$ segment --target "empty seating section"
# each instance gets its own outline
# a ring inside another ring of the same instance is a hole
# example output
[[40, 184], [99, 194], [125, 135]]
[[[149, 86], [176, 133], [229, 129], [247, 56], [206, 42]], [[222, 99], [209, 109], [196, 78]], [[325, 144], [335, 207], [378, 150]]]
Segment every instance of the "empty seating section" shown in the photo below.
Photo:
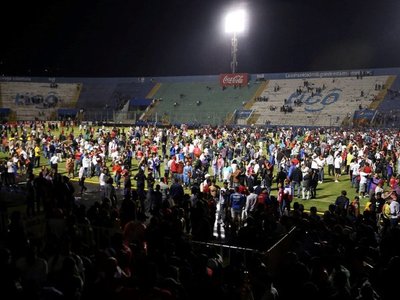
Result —
[[54, 118], [56, 117], [56, 112], [58, 108], [70, 108], [75, 107], [81, 87], [81, 85], [77, 83], [62, 83], [52, 84], [48, 82], [41, 83], [39, 82], [1, 82], [1, 95], [0, 93], [2, 107], [6, 108], [10, 108], [15, 115], [15, 120], [30, 120], [39, 119], [44, 120]]
[[117, 82], [104, 79], [96, 79], [98, 80], [93, 79], [85, 83], [82, 89], [80, 97], [78, 102], [77, 107], [87, 110], [95, 109], [100, 110], [104, 109], [104, 107], [108, 106], [113, 107], [112, 96], [113, 92], [116, 88]]
[[189, 124], [206, 123], [213, 125], [224, 123], [226, 118], [236, 110], [242, 108], [249, 100], [253, 98], [258, 86], [257, 84], [239, 88], [229, 87], [222, 89], [219, 83], [211, 82], [204, 82], [200, 83], [192, 82], [163, 82], [154, 96], [156, 101], [154, 106], [149, 113], [144, 116], [144, 120], [149, 121], [149, 120], [176, 124], [185, 123]]
[[155, 84], [149, 80], [143, 82], [136, 79], [135, 80], [131, 79], [128, 82], [126, 79], [116, 78], [108, 79], [91, 79], [86, 82], [82, 90], [80, 99], [79, 100], [77, 106], [85, 110], [86, 119], [94, 121], [111, 120], [114, 115], [114, 111], [122, 110], [124, 106], [130, 99], [137, 98], [145, 98], [146, 96], [151, 90]]
[[353, 116], [354, 111], [361, 109], [370, 107], [372, 103], [376, 103], [378, 96], [385, 90], [377, 87], [384, 87], [387, 83], [389, 76], [366, 76], [361, 78], [355, 77], [325, 78], [299, 79], [282, 79], [270, 80], [267, 86], [261, 94], [259, 101], [254, 102], [251, 108], [258, 117], [254, 123], [260, 125], [282, 125], [295, 124], [303, 126], [339, 126], [348, 121], [349, 117]]

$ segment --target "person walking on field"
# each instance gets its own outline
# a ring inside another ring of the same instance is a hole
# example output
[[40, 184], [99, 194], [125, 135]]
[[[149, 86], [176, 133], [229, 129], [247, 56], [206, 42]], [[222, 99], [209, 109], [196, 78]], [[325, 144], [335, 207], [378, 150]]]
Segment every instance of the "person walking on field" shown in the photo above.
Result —
[[81, 191], [80, 192], [82, 196], [87, 189], [87, 187], [85, 185], [85, 181], [86, 171], [87, 171], [85, 167], [81, 166], [79, 170], [78, 176], [79, 180], [79, 186], [81, 187]]
[[68, 157], [66, 161], [66, 165], [65, 165], [67, 176], [71, 178], [74, 178], [74, 158], [72, 155]]
[[115, 208], [117, 207], [118, 199], [117, 200], [116, 190], [114, 186], [113, 187], [113, 182], [114, 182], [112, 177], [109, 177], [106, 182], [106, 184], [104, 194], [104, 199], [108, 201], [109, 201], [110, 205]]
[[58, 172], [58, 166], [59, 158], [55, 152], [52, 157], [50, 159], [50, 165], [52, 170], [54, 170], [54, 174], [57, 174]]
[[335, 182], [339, 182], [339, 178], [341, 175], [341, 169], [343, 160], [342, 159], [341, 154], [342, 153], [338, 152], [335, 157], [334, 159], [335, 177]]
[[348, 207], [350, 203], [350, 199], [347, 196], [347, 192], [346, 190], [342, 190], [340, 195], [336, 198], [335, 203], [337, 212], [340, 214], [347, 212]]
[[34, 149], [34, 168], [36, 168], [40, 167], [40, 160], [41, 154], [41, 150], [38, 144], [37, 143]]

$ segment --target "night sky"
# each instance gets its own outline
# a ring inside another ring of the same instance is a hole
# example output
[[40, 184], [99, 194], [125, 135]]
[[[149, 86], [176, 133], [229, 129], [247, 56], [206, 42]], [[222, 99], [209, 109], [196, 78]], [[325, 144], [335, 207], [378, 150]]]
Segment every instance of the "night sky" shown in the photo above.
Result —
[[233, 3], [239, 3], [245, 6], [249, 17], [247, 31], [238, 37], [238, 72], [265, 73], [400, 67], [400, 1], [342, 0], [257, 0], [250, 1], [196, 0], [49, 0], [25, 2], [16, 0], [10, 2], [7, 10], [3, 9], [0, 55], [0, 74], [17, 76], [79, 76], [102, 77], [127, 76], [167, 76], [212, 75], [229, 72], [231, 57], [230, 35], [224, 33], [223, 16]]

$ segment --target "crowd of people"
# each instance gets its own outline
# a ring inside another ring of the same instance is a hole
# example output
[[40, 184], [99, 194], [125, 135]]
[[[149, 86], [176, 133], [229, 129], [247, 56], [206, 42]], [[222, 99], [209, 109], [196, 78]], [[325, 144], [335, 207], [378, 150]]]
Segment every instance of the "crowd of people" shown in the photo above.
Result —
[[[26, 212], [14, 211], [2, 239], [0, 280], [8, 294], [18, 299], [87, 299], [94, 297], [101, 299], [201, 299], [205, 297], [240, 299], [291, 299], [300, 295], [312, 299], [387, 299], [390, 294], [386, 279], [393, 275], [399, 263], [399, 199], [400, 143], [399, 132], [394, 130], [366, 130], [322, 128], [249, 128], [205, 127], [189, 129], [185, 126], [162, 128], [147, 126], [116, 127], [77, 125], [70, 122], [27, 122], [14, 124], [1, 124], [0, 131], [2, 141], [0, 150], [5, 158], [0, 164], [1, 189], [12, 187], [22, 180], [26, 180]], [[319, 212], [316, 206], [305, 212], [303, 202], [317, 197], [317, 185], [335, 184], [347, 177], [357, 196], [350, 200], [344, 190], [332, 202], [327, 211]], [[292, 240], [281, 255], [279, 271], [275, 272], [263, 261], [263, 253], [294, 228]], [[227, 245], [246, 247], [255, 251], [244, 250], [231, 256], [228, 263], [212, 246], [196, 248], [194, 241], [207, 242], [217, 240]], [[24, 219], [44, 215], [46, 231], [42, 238], [30, 237], [24, 227]], [[87, 197], [85, 178], [98, 178], [98, 191], [93, 206], [87, 207], [79, 199]], [[369, 199], [362, 211], [359, 198]], [[333, 183], [325, 180], [325, 173], [334, 177]], [[78, 188], [72, 183], [78, 179]]]

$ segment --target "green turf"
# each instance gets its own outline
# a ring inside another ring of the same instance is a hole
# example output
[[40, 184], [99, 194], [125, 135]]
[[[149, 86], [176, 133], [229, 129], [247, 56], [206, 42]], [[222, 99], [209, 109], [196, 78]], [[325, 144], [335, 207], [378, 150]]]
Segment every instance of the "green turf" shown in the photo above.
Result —
[[[342, 175], [338, 183], [334, 182], [334, 178], [327, 175], [327, 170], [325, 170], [325, 180], [323, 184], [318, 184], [317, 191], [317, 195], [316, 199], [304, 200], [296, 198], [293, 200], [303, 204], [306, 210], [313, 206], [317, 207], [318, 211], [321, 212], [327, 210], [329, 205], [335, 202], [336, 199], [340, 194], [342, 190], [346, 190], [350, 201], [357, 195], [354, 188], [351, 188], [350, 180], [348, 175]], [[133, 175], [136, 174], [138, 162], [133, 158], [132, 170], [132, 183], [135, 187], [135, 182], [133, 179]], [[58, 169], [60, 174], [65, 174], [65, 158], [59, 165]], [[98, 183], [98, 178], [96, 177], [86, 179], [86, 183]], [[368, 199], [364, 198], [360, 200], [362, 211]], [[48, 165], [48, 160], [41, 157], [41, 165]], [[274, 184], [271, 194], [276, 196], [277, 193], [276, 188], [276, 184]], [[8, 153], [0, 153], [0, 158], [4, 158], [8, 157]], [[41, 168], [35, 168], [33, 172], [37, 175]], [[52, 135], [58, 136], [59, 131], [54, 131]], [[79, 132], [78, 128], [74, 128], [75, 135]], [[108, 161], [106, 165], [110, 167], [110, 161]], [[222, 186], [222, 182], [217, 182], [218, 185]], [[161, 169], [161, 174], [163, 174], [163, 169]], [[187, 188], [186, 193], [190, 192]], [[77, 178], [73, 179], [77, 181]]]

